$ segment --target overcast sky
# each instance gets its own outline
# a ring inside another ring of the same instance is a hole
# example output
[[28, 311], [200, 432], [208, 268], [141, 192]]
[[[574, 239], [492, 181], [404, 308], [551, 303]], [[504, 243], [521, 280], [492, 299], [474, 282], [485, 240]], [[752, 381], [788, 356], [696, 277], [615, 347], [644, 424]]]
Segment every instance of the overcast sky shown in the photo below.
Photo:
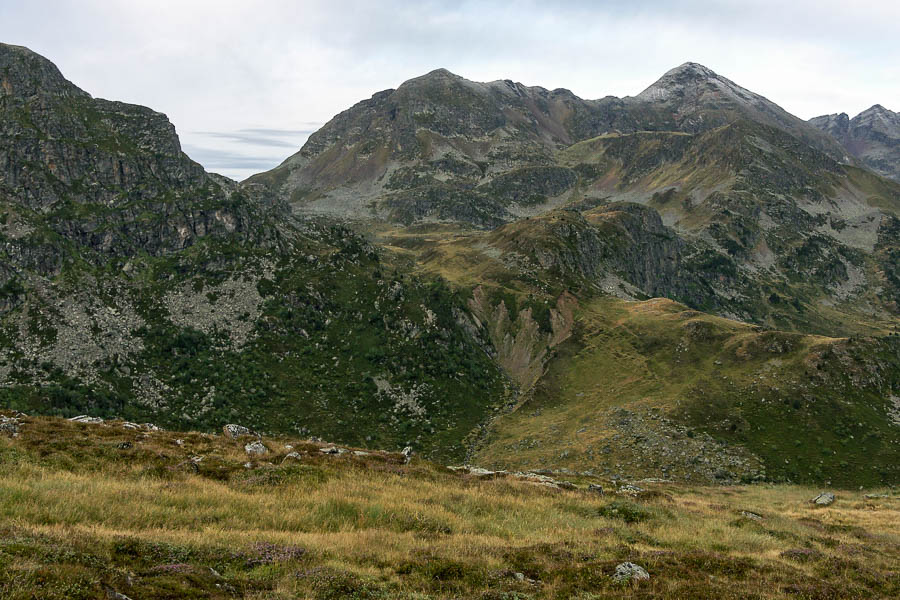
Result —
[[509, 79], [549, 88], [566, 87], [583, 98], [635, 95], [667, 70], [686, 61], [699, 62], [804, 118], [837, 111], [853, 115], [876, 103], [900, 111], [900, 0], [621, 1], [492, 2], [438, 1], [307, 1], [80, 0], [74, 1], [0, 0], [0, 41], [27, 46], [54, 61], [68, 79], [95, 96], [143, 104], [166, 113], [178, 129], [185, 151], [209, 169], [239, 179], [272, 167], [301, 147], [307, 136], [336, 113], [382, 89], [396, 87], [405, 80], [442, 66], [476, 81]]

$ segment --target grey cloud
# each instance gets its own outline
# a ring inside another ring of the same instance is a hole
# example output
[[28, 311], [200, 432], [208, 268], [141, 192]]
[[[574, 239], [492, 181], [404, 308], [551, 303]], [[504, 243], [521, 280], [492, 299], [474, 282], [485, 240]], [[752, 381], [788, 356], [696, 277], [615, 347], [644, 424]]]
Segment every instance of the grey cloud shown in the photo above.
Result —
[[266, 170], [276, 166], [282, 161], [284, 157], [261, 156], [189, 144], [185, 144], [183, 148], [185, 153], [194, 160], [209, 168], [216, 169], [253, 169]]
[[285, 148], [298, 148], [297, 138], [305, 138], [316, 130], [296, 130], [256, 129], [243, 129], [232, 132], [211, 132], [205, 131], [193, 132], [198, 135], [226, 140], [252, 145]]

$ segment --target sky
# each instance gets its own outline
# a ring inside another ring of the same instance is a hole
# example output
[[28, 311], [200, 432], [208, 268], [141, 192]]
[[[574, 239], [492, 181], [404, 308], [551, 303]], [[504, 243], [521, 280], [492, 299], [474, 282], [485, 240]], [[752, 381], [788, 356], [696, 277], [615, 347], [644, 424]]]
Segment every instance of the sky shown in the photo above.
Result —
[[239, 180], [277, 165], [300, 148], [308, 136], [334, 115], [378, 91], [399, 86], [403, 81], [441, 67], [475, 81], [509, 79], [550, 89], [565, 87], [584, 98], [636, 95], [666, 71], [686, 61], [698, 62], [803, 118], [838, 112], [854, 115], [876, 103], [900, 112], [900, 2], [894, 0], [603, 1], [507, 2], [489, 1], [207, 0], [0, 0], [0, 41], [29, 47], [53, 61], [68, 79], [92, 95], [145, 105], [167, 114], [178, 130], [184, 151], [208, 169]]

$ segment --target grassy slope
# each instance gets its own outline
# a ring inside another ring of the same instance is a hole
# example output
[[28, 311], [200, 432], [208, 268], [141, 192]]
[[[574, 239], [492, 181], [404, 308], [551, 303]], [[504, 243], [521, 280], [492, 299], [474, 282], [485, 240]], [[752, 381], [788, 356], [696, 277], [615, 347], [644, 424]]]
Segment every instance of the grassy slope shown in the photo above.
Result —
[[[33, 598], [73, 600], [102, 597], [109, 588], [134, 598], [386, 598], [428, 599], [468, 597], [486, 599], [668, 597], [739, 598], [887, 598], [900, 592], [895, 566], [900, 558], [900, 538], [893, 526], [900, 517], [898, 497], [867, 499], [860, 493], [841, 493], [832, 508], [814, 508], [808, 501], [817, 490], [793, 486], [755, 486], [703, 488], [653, 484], [636, 498], [612, 494], [601, 496], [583, 489], [586, 479], [573, 490], [550, 489], [510, 477], [479, 479], [416, 460], [407, 466], [394, 454], [326, 456], [309, 442], [264, 439], [272, 452], [245, 469], [244, 439], [234, 441], [206, 434], [128, 431], [115, 421], [100, 425], [75, 424], [52, 418], [24, 418], [19, 438], [0, 437], [0, 596], [12, 600]], [[634, 560], [652, 573], [650, 581], [620, 586], [609, 578], [617, 563]], [[301, 459], [283, 461], [290, 441]], [[742, 514], [742, 510], [762, 515], [759, 521]], [[192, 469], [190, 456], [204, 456]]]
[[[574, 337], [561, 347], [529, 401], [494, 422], [494, 433], [476, 456], [476, 463], [495, 467], [597, 469], [612, 474], [703, 479], [704, 464], [698, 462], [738, 446], [762, 461], [762, 470], [751, 456], [741, 453], [746, 465], [735, 465], [726, 476], [748, 479], [763, 475], [773, 479], [823, 483], [828, 479], [839, 485], [877, 485], [897, 480], [900, 451], [897, 441], [897, 427], [888, 415], [888, 395], [897, 382], [896, 368], [877, 375], [878, 383], [864, 387], [852, 375], [868, 369], [847, 340], [773, 332], [692, 311], [667, 299], [630, 303], [601, 298], [583, 306]], [[697, 431], [712, 435], [705, 445], [689, 438]], [[643, 421], [639, 430], [623, 426], [622, 419]], [[890, 359], [869, 356], [877, 362]]]

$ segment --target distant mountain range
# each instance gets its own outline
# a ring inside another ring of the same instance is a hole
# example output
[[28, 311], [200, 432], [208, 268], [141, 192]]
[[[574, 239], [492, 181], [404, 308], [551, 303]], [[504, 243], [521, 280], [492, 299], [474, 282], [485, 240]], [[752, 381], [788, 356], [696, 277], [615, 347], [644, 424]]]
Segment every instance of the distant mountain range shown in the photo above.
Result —
[[297, 432], [360, 446], [404, 447], [447, 462], [709, 481], [783, 480], [868, 485], [900, 482], [900, 184], [886, 177], [896, 173], [896, 115], [877, 106], [851, 120], [837, 116], [804, 121], [695, 62], [676, 67], [635, 97], [592, 99], [506, 81], [476, 83], [439, 69], [340, 112], [279, 167], [239, 183], [207, 172], [183, 153], [171, 122], [148, 108], [93, 98], [66, 80], [51, 62], [24, 48], [0, 44], [0, 406], [69, 416], [82, 413], [155, 421], [168, 427], [212, 429], [236, 421], [261, 431]]

